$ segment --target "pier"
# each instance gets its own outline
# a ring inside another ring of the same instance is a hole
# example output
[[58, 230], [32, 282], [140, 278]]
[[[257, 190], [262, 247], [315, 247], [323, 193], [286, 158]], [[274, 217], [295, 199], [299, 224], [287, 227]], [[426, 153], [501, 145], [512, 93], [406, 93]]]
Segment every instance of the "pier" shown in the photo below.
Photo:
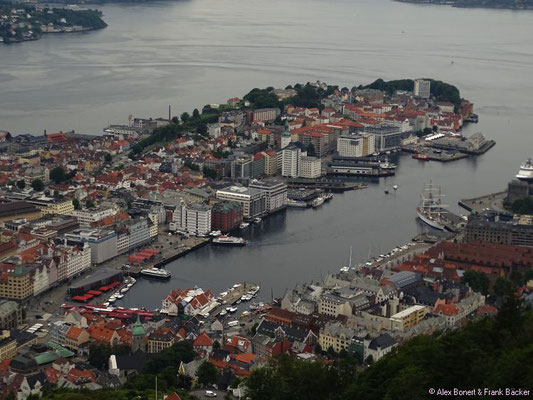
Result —
[[[151, 262], [133, 265], [125, 271], [128, 275], [136, 277], [140, 276], [140, 271], [143, 269], [155, 267], [156, 268], [162, 268], [167, 264], [195, 250], [208, 244], [211, 240], [211, 238], [192, 237], [184, 239], [180, 239], [175, 236], [167, 238], [167, 244], [164, 243], [164, 236], [159, 241], [160, 245], [155, 247], [160, 249], [161, 253]], [[116, 268], [123, 268], [122, 265], [117, 265]]]
[[488, 209], [502, 212], [506, 212], [503, 204], [507, 195], [507, 191], [498, 192], [475, 198], [469, 199], [463, 199], [458, 202], [458, 205], [467, 210], [471, 212], [482, 213], [480, 212], [485, 211]]

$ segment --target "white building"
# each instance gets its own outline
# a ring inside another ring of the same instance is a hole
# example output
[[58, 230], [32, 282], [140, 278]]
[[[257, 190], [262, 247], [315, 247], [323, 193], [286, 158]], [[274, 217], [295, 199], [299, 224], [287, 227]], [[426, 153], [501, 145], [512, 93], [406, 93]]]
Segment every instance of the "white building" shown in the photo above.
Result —
[[83, 243], [82, 247], [73, 247], [69, 248], [66, 252], [67, 272], [67, 278], [75, 276], [79, 274], [85, 270], [91, 267], [91, 248], [87, 243]]
[[416, 79], [414, 82], [414, 95], [422, 98], [427, 99], [430, 97], [430, 81], [421, 79]]
[[104, 208], [94, 209], [96, 208], [88, 209], [87, 208], [80, 210], [75, 210], [71, 215], [75, 217], [78, 221], [81, 228], [85, 228], [90, 227], [92, 223], [99, 221], [107, 217], [116, 215], [116, 210], [112, 208]]
[[299, 176], [302, 178], [309, 178], [313, 179], [321, 176], [321, 160], [315, 157], [305, 156], [300, 157], [300, 169]]
[[375, 152], [375, 139], [374, 135], [364, 134], [354, 136], [342, 136], [337, 139], [337, 149], [339, 156], [344, 157], [364, 157], [370, 155]]
[[202, 203], [195, 203], [188, 205], [182, 203], [181, 205], [177, 206], [173, 214], [173, 219], [169, 227], [170, 230], [186, 232], [195, 235], [207, 235], [211, 230], [211, 207]]
[[299, 177], [299, 168], [301, 153], [301, 149], [296, 146], [290, 145], [282, 150], [282, 163], [281, 168], [282, 176], [287, 177], [295, 178]]
[[261, 181], [257, 180], [252, 180], [249, 185], [250, 188], [256, 189], [261, 191], [266, 194], [266, 208], [268, 213], [271, 213], [281, 209], [285, 208], [287, 204], [287, 184], [281, 181], [274, 179], [266, 179]]
[[266, 213], [267, 211], [267, 195], [264, 191], [253, 188], [249, 188], [238, 186], [232, 186], [222, 189], [216, 191], [216, 198], [222, 200], [234, 201], [241, 204], [243, 208], [243, 217], [248, 219], [257, 217]]

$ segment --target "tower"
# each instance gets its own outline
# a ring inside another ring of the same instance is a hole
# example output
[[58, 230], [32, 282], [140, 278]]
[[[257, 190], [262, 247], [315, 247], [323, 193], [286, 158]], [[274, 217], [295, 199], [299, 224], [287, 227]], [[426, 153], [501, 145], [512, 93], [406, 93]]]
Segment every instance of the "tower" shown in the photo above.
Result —
[[285, 120], [285, 131], [282, 133], [281, 138], [281, 149], [283, 149], [288, 146], [291, 142], [291, 134], [289, 130], [289, 125], [287, 120]]
[[132, 330], [132, 344], [131, 349], [134, 354], [137, 350], [141, 350], [142, 352], [146, 352], [146, 332], [141, 323], [139, 314], [137, 316], [137, 320]]

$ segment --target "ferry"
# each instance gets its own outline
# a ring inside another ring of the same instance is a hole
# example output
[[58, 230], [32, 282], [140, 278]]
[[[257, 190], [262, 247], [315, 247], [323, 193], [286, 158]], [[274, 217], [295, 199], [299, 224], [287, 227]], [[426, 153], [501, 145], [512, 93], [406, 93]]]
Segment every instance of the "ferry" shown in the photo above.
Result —
[[141, 270], [140, 273], [142, 276], [154, 278], [159, 279], [169, 279], [171, 276], [171, 272], [164, 269], [162, 269], [151, 267], [153, 268], [149, 268]]
[[516, 178], [520, 180], [525, 181], [533, 182], [533, 163], [532, 159], [528, 159], [525, 163], [520, 166], [520, 168], [519, 172], [516, 176]]
[[225, 235], [222, 235], [212, 240], [212, 244], [214, 245], [225, 246], [244, 246], [248, 243], [245, 239], [237, 237], [233, 237]]
[[429, 155], [420, 153], [417, 153], [413, 155], [412, 158], [415, 159], [422, 161], [430, 161], [430, 159]]

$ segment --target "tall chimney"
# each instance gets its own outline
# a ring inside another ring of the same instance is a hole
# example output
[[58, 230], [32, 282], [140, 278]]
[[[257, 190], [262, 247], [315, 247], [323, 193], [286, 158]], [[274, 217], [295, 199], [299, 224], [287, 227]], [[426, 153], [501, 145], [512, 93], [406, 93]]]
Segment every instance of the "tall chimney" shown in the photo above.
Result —
[[171, 105], [169, 105], [168, 118], [169, 122], [171, 119]]

